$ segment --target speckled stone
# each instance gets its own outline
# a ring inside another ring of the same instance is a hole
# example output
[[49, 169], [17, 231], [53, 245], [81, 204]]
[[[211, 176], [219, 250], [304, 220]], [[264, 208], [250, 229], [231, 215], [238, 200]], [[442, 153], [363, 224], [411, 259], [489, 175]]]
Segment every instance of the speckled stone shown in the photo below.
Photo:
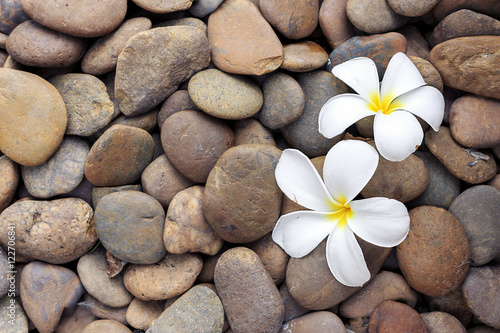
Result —
[[470, 251], [465, 231], [455, 217], [450, 213], [442, 208], [430, 206], [421, 206], [410, 210], [410, 230], [405, 240], [397, 246], [397, 258], [400, 269], [411, 287], [421, 293], [430, 296], [442, 296], [458, 288], [465, 278], [469, 269]]
[[154, 320], [156, 320], [163, 313], [164, 307], [163, 301], [143, 301], [135, 297], [127, 308], [126, 319], [129, 324], [136, 329], [142, 329], [147, 330]]
[[[408, 18], [397, 13], [391, 8], [386, 0], [347, 0], [346, 9], [347, 16], [354, 26], [358, 29], [369, 34], [374, 34], [383, 33], [398, 29], [408, 22]], [[378, 19], [373, 19], [375, 17]]]
[[0, 298], [0, 331], [4, 332], [13, 333], [24, 333], [28, 332], [28, 318], [23, 308], [19, 302], [15, 299], [8, 297]]
[[0, 7], [1, 8], [0, 15], [0, 32], [9, 35], [15, 27], [21, 23], [31, 18], [23, 11], [22, 6], [21, 0], [0, 0]]
[[234, 125], [235, 145], [250, 144], [266, 144], [276, 146], [276, 143], [270, 130], [263, 125], [259, 120], [252, 118], [249, 118], [235, 121]]
[[387, 0], [390, 7], [396, 12], [401, 15], [408, 17], [418, 17], [423, 15], [431, 11], [441, 0]]
[[452, 315], [445, 312], [433, 311], [435, 312], [431, 312], [421, 313], [421, 316], [425, 322], [429, 329], [431, 333], [443, 333], [450, 332], [463, 333], [467, 333], [466, 329], [459, 320]]
[[321, 68], [328, 62], [328, 54], [320, 45], [310, 41], [296, 42], [298, 43], [284, 45], [283, 49], [284, 53], [284, 60], [280, 67], [281, 68], [293, 72], [306, 72]]
[[124, 185], [126, 186], [106, 187], [94, 187], [92, 190], [92, 205], [94, 208], [98, 206], [97, 205], [101, 198], [108, 194], [116, 192], [129, 190], [142, 192], [142, 188], [141, 185]]
[[165, 213], [160, 203], [152, 197], [144, 193], [136, 191], [121, 191], [106, 195], [99, 200], [95, 212], [94, 220], [96, 232], [101, 242], [104, 246], [114, 257], [127, 262], [139, 264], [152, 264], [161, 260], [164, 256], [166, 252], [162, 239], [165, 217]]
[[200, 110], [192, 101], [187, 90], [177, 90], [164, 101], [158, 113], [158, 125], [161, 130], [164, 121], [171, 115], [176, 112], [186, 110]]
[[1, 155], [0, 158], [0, 187], [2, 190], [0, 193], [0, 214], [10, 204], [16, 192], [20, 177], [19, 166], [5, 155]]
[[370, 317], [368, 329], [368, 333], [389, 332], [397, 332], [420, 333], [431, 333], [425, 322], [416, 310], [405, 304], [393, 301], [384, 301], [377, 306]]
[[282, 333], [303, 333], [314, 332], [318, 333], [339, 332], [347, 332], [345, 327], [341, 319], [335, 314], [329, 311], [316, 311], [311, 313], [310, 313], [294, 319], [283, 324], [282, 329]]
[[81, 333], [98, 333], [103, 332], [124, 333], [131, 333], [132, 331], [126, 326], [116, 321], [112, 320], [104, 319], [100, 319], [102, 320], [97, 320], [92, 322], [85, 327]]
[[355, 35], [354, 27], [347, 17], [346, 10], [346, 6], [347, 0], [324, 0], [321, 5], [319, 13], [319, 25], [331, 48], [334, 49]]
[[260, 109], [263, 103], [263, 95], [258, 85], [247, 77], [226, 73], [220, 70], [214, 68], [199, 72], [192, 77], [189, 81], [188, 90], [190, 98], [198, 108], [210, 115], [218, 118], [234, 120], [247, 118], [256, 114]]

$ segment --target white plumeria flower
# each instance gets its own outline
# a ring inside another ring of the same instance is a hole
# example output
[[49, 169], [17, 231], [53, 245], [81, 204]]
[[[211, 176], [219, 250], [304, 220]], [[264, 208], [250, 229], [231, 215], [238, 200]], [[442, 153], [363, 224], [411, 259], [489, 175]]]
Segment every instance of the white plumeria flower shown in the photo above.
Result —
[[375, 63], [371, 59], [363, 57], [352, 59], [336, 66], [332, 70], [333, 74], [359, 94], [348, 93], [335, 96], [326, 102], [320, 111], [319, 120], [319, 132], [327, 138], [331, 138], [340, 134], [357, 121], [365, 117], [375, 115], [374, 124], [374, 138], [377, 149], [384, 158], [390, 161], [402, 161], [415, 151], [421, 143], [423, 138], [423, 131], [420, 124], [414, 115], [418, 116], [429, 124], [437, 132], [444, 116], [444, 99], [439, 90], [426, 84], [417, 68], [405, 54], [397, 53], [390, 60], [381, 84], [379, 84], [379, 78]]
[[362, 251], [354, 235], [372, 244], [383, 247], [393, 247], [402, 242], [408, 233], [410, 220], [406, 206], [397, 200], [385, 198], [372, 198], [352, 201], [368, 183], [377, 168], [379, 155], [373, 147], [363, 141], [347, 140], [338, 143], [326, 155], [323, 171], [324, 182], [308, 157], [298, 150], [292, 149], [284, 150], [277, 165], [275, 173], [277, 184], [286, 196], [309, 210], [297, 211], [281, 216], [278, 220], [272, 234], [273, 240], [283, 248], [288, 255], [295, 258], [300, 258], [308, 254], [327, 237], [326, 254], [328, 265], [333, 275], [338, 281], [347, 286], [361, 286], [370, 279], [370, 273], [365, 262]]

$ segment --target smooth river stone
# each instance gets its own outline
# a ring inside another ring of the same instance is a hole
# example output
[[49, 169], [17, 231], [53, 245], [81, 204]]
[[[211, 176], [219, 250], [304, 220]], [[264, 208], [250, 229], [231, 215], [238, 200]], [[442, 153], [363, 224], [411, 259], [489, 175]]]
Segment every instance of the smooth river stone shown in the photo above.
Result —
[[459, 287], [467, 275], [470, 261], [470, 249], [466, 234], [462, 226], [452, 214], [442, 208], [430, 206], [421, 206], [410, 210], [410, 230], [405, 240], [397, 246], [397, 258], [400, 269], [411, 287], [424, 295], [435, 297], [444, 295]]
[[150, 134], [144, 130], [134, 127], [122, 125], [114, 125], [105, 132], [94, 144], [91, 148], [86, 160], [85, 169], [85, 175], [90, 182], [96, 186], [117, 186], [129, 184], [136, 181], [140, 178], [141, 174], [153, 158], [154, 150], [154, 141]]
[[[28, 319], [24, 310], [21, 304], [13, 298], [7, 297], [2, 297], [0, 300], [0, 332], [17, 333], [24, 333], [29, 332]], [[15, 317], [11, 317], [12, 314]]]
[[280, 293], [256, 253], [246, 247], [236, 247], [224, 252], [218, 261], [215, 270], [214, 282], [223, 304], [228, 321], [234, 332], [260, 332], [279, 333], [284, 314], [284, 306]]
[[305, 94], [305, 101], [303, 113], [297, 120], [284, 127], [281, 132], [289, 145], [300, 150], [305, 154], [311, 157], [325, 155], [333, 145], [342, 139], [343, 133], [331, 139], [328, 139], [318, 132], [318, 120], [320, 111], [325, 102], [337, 95], [348, 92], [348, 87], [328, 71], [318, 70], [307, 73], [300, 73], [297, 77], [297, 81]]
[[22, 0], [22, 5], [23, 9], [31, 18], [44, 26], [70, 35], [84, 37], [96, 37], [104, 35], [111, 32], [117, 28], [124, 19], [127, 9], [127, 0], [111, 0], [102, 2], [95, 2], [95, 0], [70, 0], [65, 2], [64, 5], [57, 0]]
[[138, 33], [128, 40], [124, 48], [118, 57], [116, 68], [115, 87], [115, 96], [119, 103], [121, 112], [128, 116], [132, 116], [147, 112], [159, 104], [175, 91], [181, 83], [190, 78], [194, 74], [208, 66], [210, 57], [210, 47], [209, 42], [205, 34], [197, 28], [186, 26], [175, 26], [173, 27], [162, 27], [148, 30]]
[[[426, 145], [434, 156], [456, 177], [466, 182], [473, 184], [479, 184], [487, 181], [493, 178], [497, 172], [497, 168], [493, 154], [487, 152], [467, 151], [454, 140], [448, 127], [441, 126], [437, 133], [430, 129], [425, 133], [424, 141]], [[475, 157], [480, 156], [481, 158]]]
[[189, 179], [200, 184], [206, 182], [208, 175], [221, 155], [230, 147], [234, 146], [235, 140], [233, 132], [227, 123], [220, 119], [215, 118], [200, 111], [192, 111], [185, 110], [176, 113], [166, 119], [161, 130], [161, 138], [162, 146], [168, 159], [176, 169]]
[[0, 158], [0, 214], [10, 204], [16, 192], [20, 177], [19, 166], [5, 155], [1, 155]]
[[86, 306], [81, 304], [77, 305], [76, 309], [73, 313], [68, 315], [64, 314], [61, 318], [55, 330], [55, 333], [64, 333], [77, 332], [81, 333], [86, 326], [92, 322], [99, 319], [98, 317], [93, 314]]
[[126, 319], [130, 326], [134, 327], [136, 329], [142, 329], [146, 330], [152, 323], [155, 320], [161, 315], [164, 309], [164, 301], [142, 301], [135, 297], [127, 308]]
[[481, 266], [493, 260], [500, 252], [500, 191], [491, 186], [483, 185], [479, 185], [467, 189], [460, 194], [453, 202], [449, 208], [449, 212], [453, 214], [462, 226], [466, 234], [470, 246], [472, 266]]
[[473, 37], [461, 37], [448, 40], [439, 44], [432, 49], [429, 55], [429, 60], [437, 69], [441, 74], [443, 81], [446, 86], [484, 96], [500, 99], [500, 82], [498, 79], [498, 71], [490, 69], [500, 67], [500, 36], [475, 36]]
[[50, 333], [54, 331], [64, 311], [73, 309], [85, 291], [85, 290], [78, 277], [74, 272], [67, 268], [60, 266], [48, 264], [40, 261], [33, 261], [26, 265], [23, 270], [21, 276], [20, 290], [22, 303], [24, 309], [29, 318], [40, 333]]
[[100, 319], [90, 323], [85, 327], [81, 333], [98, 333], [103, 332], [124, 333], [130, 333], [132, 332], [128, 327], [123, 324], [113, 320], [104, 319]]
[[123, 185], [125, 186], [107, 187], [94, 187], [92, 190], [92, 204], [94, 208], [98, 206], [97, 205], [101, 198], [108, 194], [121, 191], [126, 191], [128, 190], [133, 191], [137, 191], [142, 192], [142, 188], [141, 185]]
[[[15, 281], [10, 280], [10, 271], [12, 271], [15, 266], [11, 266], [9, 262], [9, 258], [6, 252], [0, 246], [0, 299], [7, 295], [9, 288]], [[7, 246], [7, 251], [12, 253], [12, 246], [10, 250]], [[2, 319], [0, 319], [0, 328], [1, 324]], [[11, 229], [11, 235], [13, 234]], [[15, 282], [14, 285], [15, 287]]]
[[[302, 258], [290, 258], [287, 269], [286, 276], [286, 282], [289, 291], [293, 298], [303, 307], [313, 310], [326, 310], [342, 302], [357, 291], [361, 289], [360, 287], [349, 287], [342, 284], [335, 279], [328, 266], [326, 259], [326, 240], [319, 244], [312, 252]], [[372, 277], [375, 276], [390, 253], [392, 249], [386, 248], [378, 247], [357, 238], [359, 244], [363, 252], [365, 260]]]
[[281, 68], [293, 72], [306, 72], [321, 68], [328, 62], [328, 54], [320, 45], [310, 41], [304, 41], [296, 43], [284, 45], [283, 49], [284, 51], [284, 60], [280, 67]]
[[283, 60], [283, 51], [282, 44], [270, 25], [262, 15], [258, 8], [250, 0], [226, 0], [208, 18], [208, 37], [210, 41], [212, 62], [220, 69], [228, 73], [254, 75], [260, 75], [271, 72], [278, 68]]
[[229, 74], [217, 69], [213, 68], [196, 73], [189, 81], [188, 88], [189, 96], [196, 106], [208, 114], [215, 117], [223, 119], [235, 120], [247, 118], [256, 114], [260, 109], [263, 103], [263, 95], [258, 85], [250, 79], [241, 75]]
[[43, 164], [50, 158], [60, 145], [67, 125], [67, 113], [64, 101], [58, 91], [48, 82], [36, 75], [26, 72], [4, 68], [0, 68], [0, 83], [3, 97], [0, 101], [0, 150], [12, 160], [22, 165], [35, 166]]
[[114, 257], [127, 262], [139, 264], [153, 264], [161, 260], [166, 253], [162, 238], [165, 218], [165, 214], [162, 206], [156, 199], [144, 193], [136, 191], [121, 191], [109, 194], [100, 199], [95, 210], [94, 220], [96, 232], [102, 244]]
[[433, 8], [432, 15], [437, 19], [435, 20], [440, 21], [450, 14], [458, 10], [463, 9], [469, 9], [477, 12], [482, 13], [496, 17], [500, 17], [500, 5], [497, 0], [442, 0]]
[[127, 266], [124, 276], [124, 283], [127, 289], [137, 298], [144, 301], [153, 300], [164, 300], [181, 295], [192, 287], [197, 277], [201, 271], [203, 263], [200, 255], [196, 253], [174, 254], [168, 253], [162, 260], [155, 264], [147, 265], [136, 265], [132, 264]]
[[470, 309], [467, 304], [466, 300], [464, 296], [461, 288], [458, 288], [453, 291], [443, 296], [435, 297], [431, 297], [425, 296], [424, 298], [427, 302], [429, 310], [434, 311], [440, 311], [448, 313], [452, 315], [460, 321], [464, 326], [468, 326], [470, 322], [472, 317], [472, 313]]
[[224, 320], [224, 310], [221, 301], [215, 292], [209, 288], [204, 286], [195, 286], [189, 290], [179, 298], [161, 314], [148, 329], [145, 333], [171, 333], [186, 332], [215, 333], [222, 332]]
[[239, 120], [234, 123], [234, 130], [236, 145], [249, 144], [266, 144], [276, 146], [276, 143], [274, 139], [271, 131], [262, 124], [259, 120], [253, 118], [249, 118], [245, 119]]
[[105, 305], [100, 302], [91, 296], [87, 292], [83, 298], [82, 302], [91, 312], [93, 314], [99, 318], [107, 319], [115, 321], [121, 323], [125, 325], [127, 324], [126, 319], [126, 315], [127, 307], [120, 308], [116, 308]]
[[269, 145], [242, 145], [228, 149], [219, 159], [208, 177], [203, 197], [203, 213], [208, 222], [217, 234], [224, 240], [234, 243], [241, 243], [254, 241], [268, 233], [273, 229], [276, 221], [279, 217], [282, 197], [282, 193], [276, 182], [274, 172], [277, 162], [282, 152], [277, 148]]
[[23, 11], [22, 7], [21, 0], [0, 0], [0, 32], [7, 35], [11, 33], [14, 28], [21, 23], [31, 18]]
[[201, 20], [196, 18], [190, 17], [183, 17], [185, 18], [171, 19], [163, 22], [157, 23], [153, 26], [154, 28], [159, 27], [181, 26], [189, 26], [194, 27], [199, 29], [205, 34], [207, 34], [207, 25]]
[[[31, 261], [35, 259], [54, 264], [61, 264], [76, 260], [92, 248], [97, 238], [92, 221], [93, 213], [92, 209], [85, 201], [75, 198], [66, 198], [50, 201], [44, 201], [28, 200], [18, 201], [6, 208], [0, 215], [0, 225], [2, 230], [9, 230], [8, 225], [15, 225], [16, 237], [16, 259], [20, 262]], [[4, 245], [8, 244], [7, 232], [0, 234], [0, 242]]]
[[45, 67], [65, 67], [70, 66], [76, 63], [84, 56], [86, 49], [87, 41], [83, 38], [72, 36], [47, 28], [32, 20], [28, 20], [17, 26], [12, 32], [7, 40], [7, 50], [9, 54], [13, 59], [26, 66]]
[[283, 249], [276, 243], [272, 240], [272, 232], [247, 245], [247, 247], [254, 251], [258, 255], [267, 271], [277, 286], [284, 280], [289, 257]]
[[66, 136], [55, 153], [45, 164], [38, 166], [21, 166], [21, 172], [23, 181], [29, 194], [38, 198], [49, 198], [53, 196], [70, 192], [78, 186], [83, 179], [85, 160], [89, 151], [89, 147], [87, 142], [80, 138], [75, 136]]
[[306, 333], [310, 332], [321, 333], [326, 333], [333, 332], [340, 333], [347, 332], [345, 327], [341, 319], [335, 314], [329, 311], [315, 311], [315, 312], [307, 314], [284, 323], [283, 325], [282, 332], [291, 333]]
[[157, 13], [158, 14], [163, 14], [178, 11], [189, 9], [192, 4], [193, 0], [173, 0], [167, 1], [145, 0], [132, 0], [135, 4], [149, 12]]
[[443, 83], [440, 75], [436, 68], [428, 61], [422, 58], [413, 56], [409, 56], [409, 58], [418, 70], [423, 78], [427, 85], [434, 87], [443, 93]]
[[374, 34], [383, 33], [398, 29], [408, 22], [408, 18], [399, 14], [393, 10], [386, 0], [347, 0], [346, 9], [347, 16], [354, 26], [358, 29], [369, 34]]
[[171, 115], [179, 111], [188, 110], [200, 110], [192, 101], [189, 95], [188, 90], [177, 90], [166, 99], [161, 106], [158, 115], [158, 125], [161, 130], [164, 121]]
[[396, 12], [401, 15], [408, 17], [418, 17], [423, 15], [431, 11], [441, 0], [387, 0], [390, 7]]
[[430, 49], [428, 42], [423, 36], [420, 30], [416, 26], [412, 25], [406, 25], [397, 31], [397, 32], [403, 35], [407, 42], [407, 53], [406, 51], [407, 56], [412, 56], [419, 57], [423, 59], [427, 59]]
[[355, 35], [354, 27], [347, 17], [346, 10], [346, 6], [347, 0], [324, 0], [320, 6], [319, 17], [319, 24], [324, 35], [333, 50]]
[[196, 17], [201, 18], [202, 18], [210, 14], [218, 8], [218, 6], [225, 0], [199, 0], [195, 2], [194, 2], [189, 9], [190, 14], [191, 14]]
[[435, 333], [444, 332], [467, 333], [466, 329], [459, 320], [452, 315], [445, 312], [435, 311], [433, 312], [421, 313], [421, 316], [425, 322], [431, 332], [437, 332]]
[[371, 315], [369, 320], [368, 333], [389, 332], [427, 333], [431, 333], [425, 322], [417, 311], [405, 304], [393, 301], [384, 301], [377, 306]]
[[111, 33], [101, 37], [92, 44], [83, 58], [81, 64], [82, 71], [85, 73], [95, 75], [101, 75], [115, 70], [118, 56], [125, 46], [127, 41], [137, 33], [150, 29], [152, 25], [151, 20], [145, 17], [136, 17], [124, 21], [116, 30]]

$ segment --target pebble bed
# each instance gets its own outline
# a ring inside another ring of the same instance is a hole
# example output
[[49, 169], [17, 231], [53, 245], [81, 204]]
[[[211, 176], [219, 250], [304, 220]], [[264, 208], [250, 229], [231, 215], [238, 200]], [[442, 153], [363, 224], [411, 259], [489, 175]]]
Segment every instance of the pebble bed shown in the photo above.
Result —
[[[500, 332], [500, 174], [500, 3], [496, 0], [162, 0], [0, 0], [0, 303], [0, 333], [194, 332], [275, 333], [370, 332]], [[445, 99], [445, 118], [437, 133], [422, 121], [425, 138], [418, 150], [400, 163], [381, 159], [377, 170], [359, 197], [388, 197], [404, 202], [411, 218], [409, 236], [395, 248], [382, 248], [359, 240], [372, 278], [362, 287], [345, 287], [334, 278], [327, 266], [324, 242], [304, 258], [290, 258], [270, 237], [279, 216], [302, 208], [284, 196], [275, 181], [274, 170], [284, 148], [297, 148], [307, 155], [320, 172], [328, 149], [343, 139], [373, 141], [373, 118], [365, 118], [330, 140], [318, 133], [318, 114], [325, 101], [350, 89], [330, 72], [335, 65], [359, 56], [373, 58], [381, 78], [391, 57], [398, 52], [406, 53], [429, 85], [441, 90]]]

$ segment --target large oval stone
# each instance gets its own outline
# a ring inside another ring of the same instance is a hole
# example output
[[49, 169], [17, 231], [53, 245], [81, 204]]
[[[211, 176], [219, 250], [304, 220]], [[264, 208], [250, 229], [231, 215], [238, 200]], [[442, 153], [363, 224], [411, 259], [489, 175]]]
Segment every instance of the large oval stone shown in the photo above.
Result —
[[454, 216], [442, 208], [430, 206], [421, 206], [410, 210], [410, 230], [405, 240], [397, 246], [397, 259], [401, 271], [412, 288], [428, 296], [442, 296], [458, 288], [465, 278], [469, 269], [470, 251], [466, 235], [463, 228]]
[[203, 197], [203, 211], [207, 221], [218, 235], [224, 240], [235, 243], [249, 242], [257, 239], [270, 232], [279, 216], [280, 211], [282, 194], [275, 180], [274, 171], [281, 152], [275, 147], [268, 145], [242, 145], [228, 149], [219, 159], [208, 177]]
[[398, 332], [421, 333], [428, 333], [430, 332], [425, 322], [418, 312], [409, 306], [405, 304], [393, 301], [384, 301], [375, 308], [369, 319], [368, 333], [387, 332]]
[[223, 305], [231, 328], [236, 332], [272, 332], [276, 333], [280, 331], [284, 313], [283, 301], [279, 292], [273, 281], [267, 272], [258, 256], [250, 249], [243, 247], [237, 247], [224, 252], [218, 261], [215, 270], [214, 282]]
[[101, 242], [104, 246], [114, 257], [127, 262], [139, 264], [152, 264], [161, 260], [166, 252], [162, 239], [165, 217], [165, 213], [160, 203], [150, 196], [144, 193], [136, 191], [121, 191], [106, 195], [100, 199], [96, 207], [94, 220], [96, 232]]
[[48, 82], [36, 75], [26, 72], [4, 68], [0, 68], [0, 83], [3, 97], [0, 101], [0, 150], [12, 160], [22, 165], [34, 166], [44, 164], [60, 146], [67, 124], [67, 114], [64, 102], [58, 91]]
[[334, 49], [338, 47], [347, 40], [355, 35], [354, 27], [348, 18], [346, 12], [346, 6], [347, 0], [326, 0], [322, 1], [319, 13], [319, 24], [323, 33], [331, 48]]
[[194, 74], [208, 66], [210, 57], [210, 49], [209, 42], [205, 34], [198, 28], [186, 26], [174, 26], [172, 27], [162, 27], [148, 30], [138, 33], [128, 40], [124, 48], [118, 57], [116, 68], [115, 87], [115, 96], [119, 103], [121, 112], [128, 116], [136, 115], [147, 112], [159, 104], [175, 91], [182, 82], [188, 79]]
[[408, 22], [408, 18], [399, 14], [392, 9], [387, 0], [348, 0], [346, 4], [346, 13], [349, 19], [356, 28], [369, 34], [383, 33], [400, 28]]

